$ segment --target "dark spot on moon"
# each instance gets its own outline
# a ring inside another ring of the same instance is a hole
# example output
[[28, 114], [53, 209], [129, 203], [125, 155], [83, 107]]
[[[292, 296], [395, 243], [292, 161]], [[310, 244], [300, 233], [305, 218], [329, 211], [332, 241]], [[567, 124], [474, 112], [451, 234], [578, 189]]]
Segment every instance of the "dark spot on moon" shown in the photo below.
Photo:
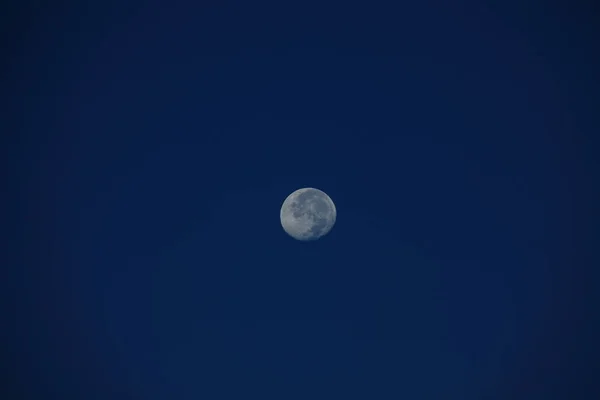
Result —
[[314, 208], [317, 213], [322, 216], [324, 216], [328, 214], [329, 210], [329, 206], [324, 199], [320, 198], [318, 198], [314, 200]]
[[316, 218], [313, 216], [310, 217], [314, 220], [313, 225], [310, 230], [310, 231], [312, 235], [313, 236], [317, 238], [321, 236], [324, 232], [327, 227], [328, 222], [326, 218]]
[[307, 190], [296, 197], [295, 201], [291, 204], [291, 209], [295, 218], [298, 218], [306, 214], [310, 211], [310, 204], [314, 202], [317, 198], [318, 192], [311, 190]]
[[297, 200], [300, 204], [304, 205], [312, 201], [317, 198], [318, 194], [319, 193], [313, 190], [308, 190], [298, 195]]

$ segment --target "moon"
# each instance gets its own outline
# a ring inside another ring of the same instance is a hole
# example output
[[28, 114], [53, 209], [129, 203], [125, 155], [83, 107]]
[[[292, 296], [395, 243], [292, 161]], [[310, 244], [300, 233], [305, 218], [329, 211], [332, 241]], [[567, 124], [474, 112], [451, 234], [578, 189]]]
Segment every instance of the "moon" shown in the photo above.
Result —
[[329, 196], [321, 190], [313, 188], [303, 188], [295, 191], [288, 196], [283, 203], [280, 212], [281, 225], [286, 233], [295, 239], [302, 241], [312, 241], [320, 238], [329, 233], [336, 221], [337, 212], [335, 205]]

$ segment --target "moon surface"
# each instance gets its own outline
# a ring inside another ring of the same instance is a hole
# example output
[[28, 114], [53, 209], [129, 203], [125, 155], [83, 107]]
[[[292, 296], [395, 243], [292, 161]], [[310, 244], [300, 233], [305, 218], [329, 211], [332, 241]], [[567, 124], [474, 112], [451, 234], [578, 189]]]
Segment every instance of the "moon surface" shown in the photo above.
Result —
[[316, 240], [327, 234], [335, 224], [337, 213], [335, 205], [329, 196], [321, 190], [313, 188], [303, 188], [295, 191], [288, 196], [283, 203], [280, 212], [280, 216], [281, 224], [286, 233], [295, 239], [303, 241], [309, 241]]

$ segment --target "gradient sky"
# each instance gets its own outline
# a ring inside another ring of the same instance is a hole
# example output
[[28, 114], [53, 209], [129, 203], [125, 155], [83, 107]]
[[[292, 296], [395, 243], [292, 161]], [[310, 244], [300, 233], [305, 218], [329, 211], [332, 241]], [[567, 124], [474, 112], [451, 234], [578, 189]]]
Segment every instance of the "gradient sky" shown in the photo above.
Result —
[[[11, 192], [17, 195], [9, 220], [9, 265], [4, 296], [9, 306], [3, 336], [8, 383], [5, 399], [172, 399], [457, 399], [588, 399], [597, 387], [592, 363], [599, 359], [591, 284], [598, 273], [585, 267], [598, 191], [588, 184], [597, 174], [597, 146], [598, 52], [594, 52], [597, 10], [578, 2], [555, 6], [519, 1], [403, 2], [392, 5], [286, 2], [263, 5], [151, 0], [142, 2], [60, 2], [50, 7], [21, 3], [3, 17], [4, 75], [10, 135], [5, 135]], [[307, 185], [329, 193], [338, 210], [337, 225], [318, 242], [302, 243], [287, 236], [279, 224], [279, 208], [288, 194]]]

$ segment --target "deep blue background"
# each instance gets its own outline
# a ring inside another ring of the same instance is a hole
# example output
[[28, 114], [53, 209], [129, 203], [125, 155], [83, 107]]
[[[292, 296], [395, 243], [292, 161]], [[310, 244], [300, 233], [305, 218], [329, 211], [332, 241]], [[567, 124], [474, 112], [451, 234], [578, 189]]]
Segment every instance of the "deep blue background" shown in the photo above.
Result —
[[[49, 7], [24, 3], [4, 14], [3, 77], [8, 135], [3, 135], [12, 204], [7, 226], [16, 227], [6, 238], [9, 259], [3, 296], [8, 307], [2, 330], [7, 400], [14, 399], [447, 399], [593, 399], [597, 353], [594, 329], [597, 308], [591, 291], [596, 272], [586, 267], [598, 191], [590, 185], [597, 172], [595, 145], [598, 56], [595, 27], [597, 11], [583, 3], [539, 6], [529, 2], [449, 2], [428, 0], [387, 6], [293, 2], [206, 5], [201, 2], [168, 1], [59, 3]], [[338, 223], [329, 235], [314, 243], [295, 242], [280, 229], [279, 207], [289, 192], [306, 185], [326, 191], [338, 206]]]

